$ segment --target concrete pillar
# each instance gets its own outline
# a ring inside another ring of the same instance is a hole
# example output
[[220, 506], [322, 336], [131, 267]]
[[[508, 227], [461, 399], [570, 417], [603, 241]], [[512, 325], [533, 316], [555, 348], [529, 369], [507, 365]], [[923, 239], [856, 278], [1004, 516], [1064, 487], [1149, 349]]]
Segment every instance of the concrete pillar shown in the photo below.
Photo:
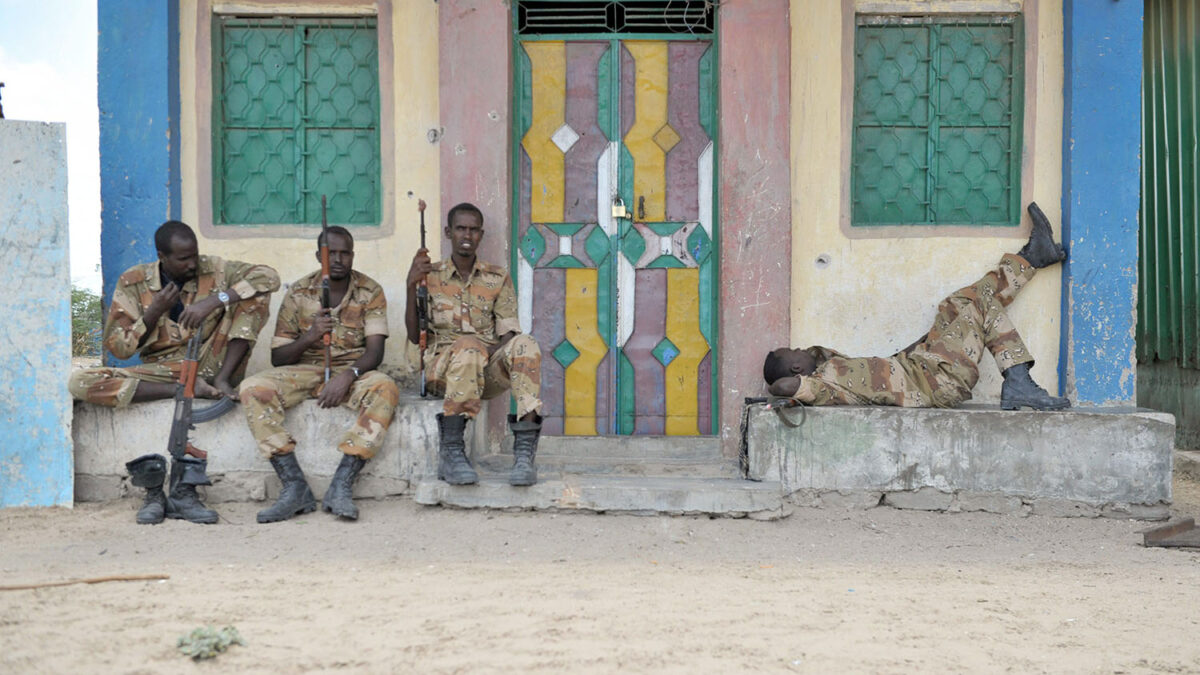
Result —
[[64, 125], [0, 119], [0, 269], [5, 269], [5, 294], [11, 319], [0, 324], [0, 439], [0, 507], [70, 505], [73, 499], [72, 402], [64, 381], [71, 368], [70, 276], [68, 257], [67, 159]]
[[718, 143], [720, 194], [720, 396], [720, 425], [723, 452], [734, 457], [740, 445], [740, 415], [744, 397], [762, 393], [761, 360], [770, 349], [790, 344], [789, 312], [791, 257], [790, 114], [790, 25], [788, 0], [758, 0], [723, 4], [720, 9], [720, 123]]
[[1135, 343], [1139, 194], [1143, 3], [1131, 0], [1118, 1], [1064, 0], [1064, 32], [1063, 237], [1071, 256], [1064, 269], [1063, 322], [1065, 329], [1060, 347], [1060, 379], [1067, 395], [1079, 405], [1133, 405], [1135, 401], [1136, 356]]
[[102, 216], [101, 249], [104, 299], [107, 304], [119, 275], [133, 265], [153, 258], [153, 232], [166, 219], [179, 217], [180, 206], [178, 52], [178, 0], [149, 3], [138, 0], [107, 0], [98, 3], [98, 93], [100, 144]]

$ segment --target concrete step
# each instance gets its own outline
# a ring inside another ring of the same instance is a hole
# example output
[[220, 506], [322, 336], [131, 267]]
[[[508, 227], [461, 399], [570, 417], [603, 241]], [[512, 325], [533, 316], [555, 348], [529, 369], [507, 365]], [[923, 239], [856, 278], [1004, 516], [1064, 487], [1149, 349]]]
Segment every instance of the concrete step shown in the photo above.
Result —
[[[580, 474], [741, 479], [744, 475], [737, 460], [722, 456], [719, 437], [616, 436], [544, 436], [540, 438], [537, 462], [539, 472], [546, 477], [568, 474]], [[512, 463], [510, 436], [501, 445], [502, 451], [473, 458], [475, 463], [484, 470], [499, 474], [507, 472]]]
[[528, 510], [555, 510], [628, 513], [643, 515], [709, 515], [769, 520], [784, 517], [790, 513], [790, 507], [784, 503], [779, 482], [757, 482], [735, 479], [582, 475], [571, 474], [542, 480], [530, 487], [511, 487], [501, 475], [482, 475], [479, 485], [453, 486], [438, 480], [423, 480], [417, 484], [414, 499], [421, 504], [459, 507]]

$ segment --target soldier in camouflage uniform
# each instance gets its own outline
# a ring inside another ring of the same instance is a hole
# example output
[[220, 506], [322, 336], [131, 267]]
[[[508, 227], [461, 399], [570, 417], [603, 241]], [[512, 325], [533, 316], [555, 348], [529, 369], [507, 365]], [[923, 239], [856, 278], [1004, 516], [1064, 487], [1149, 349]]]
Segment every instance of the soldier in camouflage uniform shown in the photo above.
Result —
[[[200, 352], [195, 390], [198, 397], [236, 396], [234, 387], [243, 374], [247, 356], [269, 314], [269, 295], [280, 286], [278, 274], [270, 267], [199, 255], [197, 238], [191, 228], [179, 221], [168, 221], [156, 230], [155, 241], [159, 260], [130, 268], [117, 280], [102, 343], [114, 356], [124, 359], [139, 354], [143, 364], [122, 368], [89, 368], [72, 372], [67, 386], [75, 399], [106, 406], [123, 407], [133, 402], [173, 397], [188, 342], [197, 329], [205, 336]], [[201, 505], [192, 484], [175, 486], [169, 499], [163, 493], [161, 471], [141, 469], [165, 465], [165, 458], [154, 454], [129, 463], [134, 484], [148, 489], [145, 502], [138, 514], [138, 523], [151, 524], [161, 522], [164, 516], [208, 523], [217, 521], [217, 514]]]
[[506, 269], [477, 261], [476, 251], [484, 233], [482, 213], [473, 204], [463, 203], [450, 209], [445, 234], [452, 244], [452, 258], [433, 265], [425, 249], [418, 250], [409, 272], [406, 325], [409, 341], [418, 344], [419, 328], [416, 306], [416, 289], [422, 279], [426, 279], [430, 298], [429, 346], [424, 363], [430, 392], [445, 397], [443, 412], [438, 415], [440, 434], [438, 477], [452, 484], [476, 484], [478, 477], [465, 454], [463, 437], [466, 421], [478, 415], [483, 401], [510, 390], [516, 402], [516, 414], [508, 417], [513, 436], [514, 463], [509, 478], [510, 484], [524, 486], [536, 483], [535, 455], [541, 427], [540, 374], [541, 352], [534, 338], [520, 333], [514, 287]]
[[[296, 442], [283, 426], [286, 409], [314, 397], [322, 409], [343, 405], [358, 411], [358, 418], [337, 449], [344, 454], [321, 504], [325, 511], [355, 521], [359, 512], [352, 499], [353, 483], [366, 462], [378, 452], [398, 404], [398, 388], [390, 377], [376, 369], [381, 363], [388, 332], [385, 295], [381, 286], [369, 277], [353, 269], [353, 237], [347, 229], [333, 225], [327, 231], [330, 265], [330, 311], [321, 307], [322, 275], [320, 269], [291, 284], [278, 313], [271, 355], [274, 368], [249, 377], [241, 384], [240, 397], [250, 430], [282, 482], [281, 494], [274, 504], [256, 515], [259, 523], [280, 521], [316, 509], [315, 498], [294, 455]], [[325, 382], [323, 335], [331, 334], [331, 378]]]
[[1055, 410], [1070, 407], [1066, 398], [1052, 397], [1032, 380], [1028, 372], [1034, 361], [1004, 310], [1039, 269], [1065, 260], [1065, 252], [1054, 241], [1048, 221], [1034, 202], [1028, 207], [1034, 224], [1029, 243], [1016, 255], [1004, 254], [996, 270], [943, 300], [930, 331], [918, 341], [891, 357], [852, 358], [821, 346], [802, 349], [781, 348], [770, 353], [764, 363], [764, 377], [772, 394], [791, 397], [808, 405], [888, 405], [910, 407], [953, 407], [971, 398], [971, 391], [979, 378], [978, 365], [985, 351], [991, 352], [1004, 378], [1001, 395], [1001, 408], [1012, 411], [1026, 406], [1036, 410]]

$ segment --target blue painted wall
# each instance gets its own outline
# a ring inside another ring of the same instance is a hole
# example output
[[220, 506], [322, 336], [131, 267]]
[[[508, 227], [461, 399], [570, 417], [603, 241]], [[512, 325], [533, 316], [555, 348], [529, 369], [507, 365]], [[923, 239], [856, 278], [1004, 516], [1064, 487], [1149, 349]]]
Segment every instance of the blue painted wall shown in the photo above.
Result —
[[[119, 275], [131, 266], [154, 259], [153, 233], [164, 220], [179, 217], [180, 207], [178, 61], [178, 1], [148, 2], [141, 0], [103, 0], [98, 3], [98, 101], [100, 112], [100, 148], [102, 215], [101, 248], [104, 299], [107, 304]], [[130, 363], [117, 361], [106, 355], [111, 364]]]
[[70, 505], [73, 499], [72, 401], [64, 382], [70, 367], [70, 276], [68, 258], [67, 159], [64, 125], [0, 119], [0, 268], [5, 270], [5, 292], [0, 304], [8, 313], [25, 312], [34, 320], [0, 322], [0, 420], [0, 507]]
[[1064, 96], [1063, 237], [1069, 248], [1069, 259], [1064, 269], [1063, 318], [1064, 331], [1060, 354], [1060, 381], [1066, 383], [1066, 393], [1081, 405], [1133, 405], [1135, 401], [1135, 323], [1138, 241], [1143, 4], [1140, 0], [1064, 0], [1065, 91]]

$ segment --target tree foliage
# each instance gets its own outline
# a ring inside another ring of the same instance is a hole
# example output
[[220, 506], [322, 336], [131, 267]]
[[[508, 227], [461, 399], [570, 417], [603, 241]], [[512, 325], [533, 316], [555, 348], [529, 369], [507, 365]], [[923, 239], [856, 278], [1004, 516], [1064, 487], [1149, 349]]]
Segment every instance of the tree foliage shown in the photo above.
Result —
[[72, 285], [71, 295], [72, 349], [72, 356], [99, 356], [101, 352], [100, 347], [102, 328], [102, 308], [100, 296], [89, 289]]

